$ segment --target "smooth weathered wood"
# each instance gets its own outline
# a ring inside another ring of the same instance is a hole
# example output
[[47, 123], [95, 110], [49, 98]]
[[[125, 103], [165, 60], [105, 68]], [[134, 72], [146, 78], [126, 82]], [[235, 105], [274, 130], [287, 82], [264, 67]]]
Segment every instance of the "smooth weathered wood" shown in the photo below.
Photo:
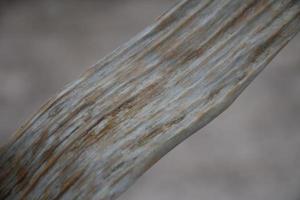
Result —
[[212, 120], [230, 105], [243, 90], [300, 29], [300, 0], [243, 0], [239, 1], [229, 0], [188, 0], [181, 2], [137, 36], [97, 64], [79, 79], [66, 87], [37, 112], [28, 123], [19, 129], [11, 143], [1, 149], [0, 170], [0, 199], [115, 199], [135, 181], [143, 173], [171, 149]]

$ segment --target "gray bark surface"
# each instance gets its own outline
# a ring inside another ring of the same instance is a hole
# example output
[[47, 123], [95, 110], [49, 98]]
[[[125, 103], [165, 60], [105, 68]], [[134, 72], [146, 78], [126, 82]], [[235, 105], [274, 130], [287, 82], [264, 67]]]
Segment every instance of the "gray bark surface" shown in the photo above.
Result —
[[300, 28], [300, 1], [278, 0], [255, 1], [251, 0], [235, 1], [188, 0], [181, 2], [138, 35], [98, 63], [77, 80], [67, 86], [40, 109], [29, 122], [19, 129], [14, 139], [7, 145], [1, 149], [0, 167], [0, 199], [115, 199], [132, 184], [142, 174], [163, 156], [178, 144], [201, 128], [225, 110], [274, 57], [296, 34]]

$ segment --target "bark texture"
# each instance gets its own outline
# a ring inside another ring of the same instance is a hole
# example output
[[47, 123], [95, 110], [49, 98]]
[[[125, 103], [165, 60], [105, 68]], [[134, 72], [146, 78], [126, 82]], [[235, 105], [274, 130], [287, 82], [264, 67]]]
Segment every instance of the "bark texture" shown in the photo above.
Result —
[[46, 104], [22, 127], [18, 130], [13, 140], [6, 146], [1, 149], [0, 166], [0, 199], [115, 199], [132, 184], [141, 175], [171, 149], [212, 120], [228, 107], [243, 90], [264, 68], [271, 60], [296, 34], [300, 29], [300, 0], [243, 0], [239, 1], [229, 0], [184, 0], [162, 16], [151, 26], [95, 65], [80, 78], [67, 86]]

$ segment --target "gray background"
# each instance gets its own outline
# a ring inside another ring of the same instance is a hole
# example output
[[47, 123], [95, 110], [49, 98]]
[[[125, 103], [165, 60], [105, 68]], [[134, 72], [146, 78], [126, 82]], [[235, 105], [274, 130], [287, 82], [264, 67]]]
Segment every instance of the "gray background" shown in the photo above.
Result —
[[[121, 196], [120, 200], [146, 200], [150, 199], [169, 200], [280, 200], [300, 200], [300, 58], [300, 34], [273, 60], [266, 69], [228, 110], [207, 126], [173, 150], [149, 171], [127, 192]], [[151, 22], [166, 9], [171, 7], [175, 2], [171, 0], [110, 0], [95, 1], [47, 0], [26, 1], [0, 0], [0, 144], [4, 144], [10, 135], [52, 95], [65, 84], [76, 78], [99, 59], [133, 36]]]

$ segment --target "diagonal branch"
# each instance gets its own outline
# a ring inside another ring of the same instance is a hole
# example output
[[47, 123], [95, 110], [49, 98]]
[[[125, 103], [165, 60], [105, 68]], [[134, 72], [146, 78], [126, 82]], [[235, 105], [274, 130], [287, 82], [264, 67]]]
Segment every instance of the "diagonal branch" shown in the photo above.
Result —
[[115, 199], [152, 165], [178, 144], [212, 120], [225, 110], [271, 60], [296, 34], [300, 29], [300, 0], [248, 0], [236, 1], [226, 0], [222, 1], [210, 0], [184, 0], [131, 40], [98, 63], [80, 78], [67, 86], [45, 105], [36, 114], [29, 122], [19, 129], [11, 143], [1, 149], [0, 168], [0, 199]]

